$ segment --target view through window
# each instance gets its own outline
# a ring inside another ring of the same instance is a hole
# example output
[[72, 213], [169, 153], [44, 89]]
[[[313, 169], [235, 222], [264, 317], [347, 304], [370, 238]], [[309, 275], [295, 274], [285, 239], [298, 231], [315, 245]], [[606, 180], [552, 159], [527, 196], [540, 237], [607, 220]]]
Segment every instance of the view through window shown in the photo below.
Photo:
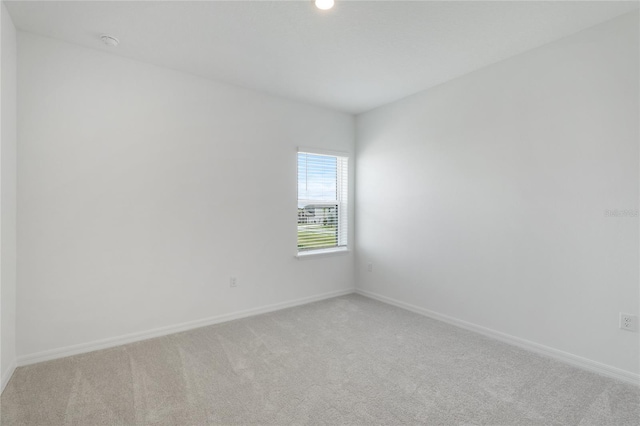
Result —
[[336, 248], [347, 248], [347, 188], [348, 160], [347, 156], [330, 155], [308, 152], [299, 152], [297, 161], [298, 167], [297, 183], [298, 187], [298, 252]]

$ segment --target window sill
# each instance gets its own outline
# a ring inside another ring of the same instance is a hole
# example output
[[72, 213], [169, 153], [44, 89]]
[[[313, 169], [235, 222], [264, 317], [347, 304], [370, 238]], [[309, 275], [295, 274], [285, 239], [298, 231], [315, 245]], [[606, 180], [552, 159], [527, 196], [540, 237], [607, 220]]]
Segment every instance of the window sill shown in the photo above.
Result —
[[309, 251], [299, 252], [295, 257], [299, 260], [305, 260], [313, 258], [333, 256], [340, 255], [344, 255], [350, 253], [350, 250], [347, 248], [333, 248], [329, 249], [324, 249]]

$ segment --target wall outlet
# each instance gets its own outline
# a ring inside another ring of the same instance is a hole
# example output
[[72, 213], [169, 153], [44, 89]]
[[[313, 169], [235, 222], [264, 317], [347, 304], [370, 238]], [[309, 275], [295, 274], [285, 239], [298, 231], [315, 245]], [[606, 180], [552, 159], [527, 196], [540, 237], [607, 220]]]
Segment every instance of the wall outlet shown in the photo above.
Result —
[[373, 264], [370, 262], [368, 262], [367, 265], [367, 271], [369, 272], [373, 272]]
[[619, 328], [625, 330], [635, 332], [637, 331], [638, 321], [638, 317], [630, 314], [620, 313], [620, 321]]
[[237, 287], [237, 278], [235, 277], [231, 277], [230, 280], [230, 287]]

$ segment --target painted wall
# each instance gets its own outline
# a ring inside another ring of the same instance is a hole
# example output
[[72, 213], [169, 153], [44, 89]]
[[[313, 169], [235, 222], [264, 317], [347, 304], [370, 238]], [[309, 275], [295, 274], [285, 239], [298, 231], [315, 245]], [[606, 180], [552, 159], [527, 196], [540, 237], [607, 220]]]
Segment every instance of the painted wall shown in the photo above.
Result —
[[16, 101], [16, 68], [17, 64], [16, 47], [16, 30], [4, 3], [0, 3], [0, 29], [1, 35], [0, 76], [0, 196], [0, 325], [1, 336], [0, 341], [1, 390], [6, 385], [16, 365], [16, 204], [16, 168], [17, 164]]
[[[265, 95], [80, 47], [20, 32], [18, 36], [20, 156], [18, 160], [18, 214], [21, 220], [18, 241], [18, 354], [20, 358], [94, 341], [354, 288], [352, 254], [301, 261], [295, 258], [297, 242], [296, 155], [298, 145], [354, 152], [354, 117]], [[238, 277], [238, 288], [229, 288], [230, 276]]]
[[[635, 374], [639, 372], [639, 334], [618, 329], [618, 312], [639, 314], [638, 224], [639, 159], [638, 15], [637, 11], [357, 117], [356, 271], [358, 288], [369, 292], [595, 361]], [[606, 210], [618, 210], [632, 217], [607, 217]], [[373, 262], [373, 272], [367, 272], [367, 262]]]

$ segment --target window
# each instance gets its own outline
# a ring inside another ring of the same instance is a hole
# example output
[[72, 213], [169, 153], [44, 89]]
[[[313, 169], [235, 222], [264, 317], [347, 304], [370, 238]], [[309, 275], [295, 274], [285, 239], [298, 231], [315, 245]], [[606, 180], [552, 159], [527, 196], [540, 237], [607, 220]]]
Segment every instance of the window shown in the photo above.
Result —
[[347, 239], [348, 215], [347, 200], [348, 156], [305, 151], [299, 150], [297, 160], [298, 213], [297, 226], [298, 237], [297, 241], [299, 254], [323, 251], [334, 251], [347, 248]]

